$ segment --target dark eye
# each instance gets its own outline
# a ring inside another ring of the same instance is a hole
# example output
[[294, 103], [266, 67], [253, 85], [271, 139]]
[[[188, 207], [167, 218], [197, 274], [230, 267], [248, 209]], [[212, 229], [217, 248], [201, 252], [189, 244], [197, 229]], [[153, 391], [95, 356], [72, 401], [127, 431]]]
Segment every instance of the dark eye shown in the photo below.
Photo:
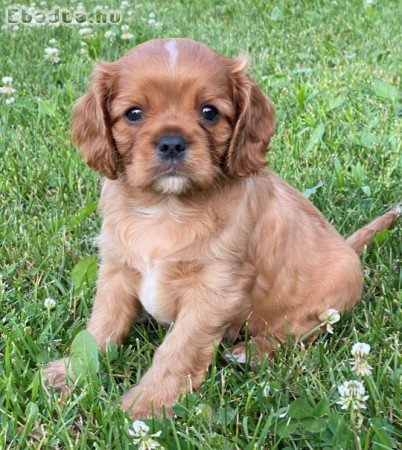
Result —
[[127, 119], [131, 122], [138, 122], [143, 116], [143, 112], [140, 108], [134, 107], [135, 108], [130, 108], [126, 113], [126, 115]]
[[213, 121], [217, 118], [219, 114], [216, 108], [212, 106], [208, 105], [207, 105], [203, 107], [201, 112], [203, 118], [209, 121]]

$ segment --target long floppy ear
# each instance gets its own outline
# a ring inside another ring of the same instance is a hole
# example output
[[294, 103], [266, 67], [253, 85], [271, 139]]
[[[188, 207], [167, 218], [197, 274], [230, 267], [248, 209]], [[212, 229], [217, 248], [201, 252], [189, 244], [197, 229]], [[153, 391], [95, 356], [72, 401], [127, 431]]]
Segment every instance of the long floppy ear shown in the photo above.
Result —
[[257, 172], [266, 165], [265, 155], [269, 143], [274, 133], [275, 125], [275, 111], [273, 106], [257, 85], [246, 72], [248, 65], [248, 58], [245, 56], [241, 56], [233, 60], [227, 60], [227, 63], [233, 84], [233, 98], [236, 110], [236, 120], [233, 133], [226, 156], [226, 166], [228, 174], [232, 176], [247, 176]]
[[113, 179], [117, 179], [119, 166], [118, 161], [119, 157], [111, 132], [111, 121], [109, 111], [109, 105], [116, 86], [117, 78], [117, 71], [114, 63], [100, 63], [94, 70], [88, 91], [76, 103], [73, 109], [72, 132], [72, 140], [74, 144], [78, 146], [87, 164], [92, 168], [100, 172], [108, 178]]

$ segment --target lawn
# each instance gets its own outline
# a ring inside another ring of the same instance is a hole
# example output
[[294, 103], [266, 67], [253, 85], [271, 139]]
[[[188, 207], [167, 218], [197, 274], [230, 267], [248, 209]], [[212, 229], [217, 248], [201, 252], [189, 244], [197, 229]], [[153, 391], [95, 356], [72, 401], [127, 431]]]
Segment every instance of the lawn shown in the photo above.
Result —
[[[44, 387], [40, 370], [47, 361], [66, 355], [76, 334], [85, 328], [94, 292], [97, 248], [92, 244], [101, 224], [96, 210], [101, 178], [86, 167], [68, 139], [72, 104], [85, 91], [93, 65], [100, 59], [113, 60], [138, 43], [153, 38], [183, 36], [202, 41], [231, 57], [245, 50], [252, 58], [251, 73], [274, 103], [277, 111], [276, 136], [267, 157], [271, 168], [306, 195], [344, 236], [401, 201], [402, 159], [401, 155], [402, 107], [399, 88], [402, 74], [401, 1], [283, 1], [219, 0], [144, 2], [130, 0], [123, 8], [121, 25], [93, 25], [91, 31], [80, 35], [78, 26], [2, 27], [0, 37], [0, 77], [13, 77], [5, 81], [0, 98], [0, 304], [0, 449], [108, 448], [113, 449], [137, 448], [129, 431], [132, 423], [118, 407], [121, 394], [136, 383], [151, 363], [152, 355], [167, 331], [154, 323], [136, 325], [123, 348], [112, 348], [106, 356], [100, 356], [99, 380], [60, 395]], [[401, 264], [401, 229], [399, 221], [391, 231], [381, 232], [362, 257], [366, 290], [353, 314], [344, 314], [334, 326], [334, 334], [323, 333], [312, 345], [288, 343], [271, 359], [258, 366], [225, 362], [223, 345], [218, 348], [202, 390], [184, 397], [175, 407], [177, 417], [146, 421], [161, 449], [392, 449], [400, 443], [401, 366], [398, 343], [401, 326], [402, 277]], [[367, 396], [364, 409], [353, 412], [340, 408], [338, 386], [348, 380], [360, 380], [350, 366], [352, 345], [358, 342], [369, 343], [371, 374], [362, 379]], [[37, 3], [39, 8], [50, 9], [51, 1]], [[95, 1], [84, 3], [90, 11]], [[77, 2], [70, 2], [69, 9], [77, 8]], [[108, 2], [111, 9], [121, 2]], [[0, 11], [1, 23], [6, 12]]]

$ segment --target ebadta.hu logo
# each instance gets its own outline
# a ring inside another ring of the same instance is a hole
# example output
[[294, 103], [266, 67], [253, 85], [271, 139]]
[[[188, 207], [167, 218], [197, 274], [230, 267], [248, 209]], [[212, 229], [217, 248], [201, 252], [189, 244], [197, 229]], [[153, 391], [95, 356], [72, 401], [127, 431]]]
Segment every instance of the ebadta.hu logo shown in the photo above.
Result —
[[16, 4], [6, 7], [4, 25], [11, 27], [16, 26], [25, 25], [35, 27], [43, 26], [74, 25], [78, 26], [95, 24], [120, 24], [122, 12], [110, 9], [106, 6], [97, 6], [91, 11], [86, 10], [83, 5], [79, 5], [74, 9], [56, 6], [51, 9], [46, 9], [34, 6], [25, 6]]

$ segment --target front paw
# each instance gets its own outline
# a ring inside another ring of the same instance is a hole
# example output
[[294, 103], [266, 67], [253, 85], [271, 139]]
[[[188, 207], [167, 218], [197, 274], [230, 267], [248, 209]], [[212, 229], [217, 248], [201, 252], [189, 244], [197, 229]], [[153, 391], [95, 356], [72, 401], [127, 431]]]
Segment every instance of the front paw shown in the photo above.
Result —
[[154, 415], [160, 415], [164, 409], [167, 415], [172, 415], [172, 406], [177, 399], [177, 396], [173, 393], [168, 393], [161, 388], [149, 387], [144, 386], [140, 385], [134, 387], [123, 396], [121, 402], [121, 408], [125, 411], [127, 411], [132, 419], [143, 419], [151, 417]]
[[44, 380], [45, 384], [52, 387], [56, 390], [62, 390], [67, 384], [67, 372], [69, 379], [74, 380], [74, 377], [70, 366], [69, 365], [69, 360], [66, 358], [61, 359], [49, 362], [44, 368], [45, 377]]

